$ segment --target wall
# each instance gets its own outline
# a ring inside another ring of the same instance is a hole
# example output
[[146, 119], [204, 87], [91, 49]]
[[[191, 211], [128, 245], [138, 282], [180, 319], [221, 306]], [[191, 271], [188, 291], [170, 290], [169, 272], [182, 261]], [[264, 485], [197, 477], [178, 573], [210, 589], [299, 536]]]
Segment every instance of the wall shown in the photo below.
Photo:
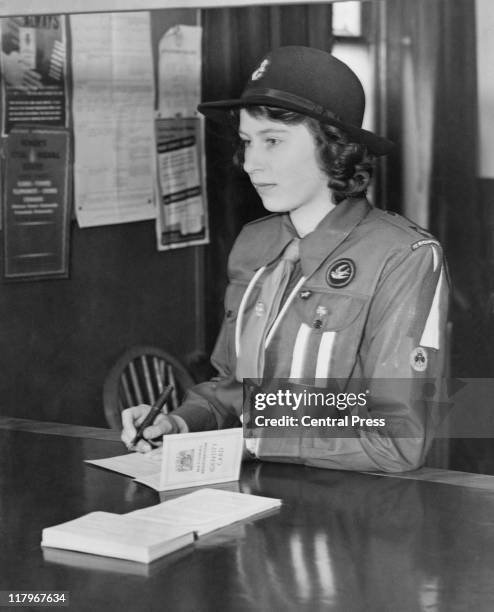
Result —
[[[105, 427], [101, 397], [103, 381], [110, 367], [125, 349], [136, 344], [149, 344], [161, 346], [183, 359], [188, 353], [201, 346], [203, 333], [202, 261], [204, 257], [204, 246], [157, 253], [154, 222], [146, 222], [82, 229], [73, 221], [71, 232], [70, 278], [66, 280], [45, 280], [36, 282], [0, 283], [0, 414], [19, 417]], [[196, 11], [160, 11], [153, 20], [153, 37], [158, 35], [175, 23], [196, 23]]]
[[[488, 256], [490, 265], [494, 266], [494, 120], [494, 5], [491, 0], [476, 0], [477, 22], [478, 90], [479, 106], [479, 193], [485, 215], [485, 220], [489, 228], [490, 241], [488, 247]], [[494, 296], [491, 295], [492, 307], [494, 307]]]
[[492, 136], [494, 132], [494, 63], [492, 59], [494, 55], [494, 6], [491, 0], [476, 0], [477, 44], [477, 51], [478, 63], [477, 67], [479, 104], [479, 173], [481, 177], [494, 179], [494, 142]]
[[[494, 142], [492, 136], [494, 132], [494, 65], [492, 60], [494, 52], [494, 5], [491, 0], [476, 0], [478, 111], [478, 141], [479, 139], [477, 193], [482, 213], [482, 222], [487, 229], [487, 244], [483, 245], [485, 276], [488, 285], [486, 292], [490, 292], [490, 298], [485, 306], [487, 337], [492, 339], [494, 332], [494, 294], [492, 290], [494, 286], [493, 278], [494, 262]], [[494, 447], [491, 438], [451, 439], [450, 468], [460, 470], [494, 475]], [[466, 406], [462, 420], [463, 427], [468, 426], [469, 406]]]
[[195, 328], [194, 262], [196, 248], [162, 253], [155, 251], [154, 225], [150, 222], [139, 223], [80, 230], [72, 225], [71, 279], [10, 284], [2, 284], [0, 291], [1, 348], [0, 359], [0, 414], [28, 418], [92, 425], [104, 425], [101, 401], [101, 389], [106, 372], [121, 353], [134, 344], [147, 343], [164, 347], [182, 357], [196, 347]]

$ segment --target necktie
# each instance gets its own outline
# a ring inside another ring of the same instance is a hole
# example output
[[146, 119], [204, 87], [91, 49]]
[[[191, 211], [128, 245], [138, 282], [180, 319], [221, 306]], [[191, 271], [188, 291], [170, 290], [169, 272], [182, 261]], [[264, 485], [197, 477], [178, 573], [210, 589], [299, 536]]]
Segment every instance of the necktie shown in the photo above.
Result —
[[271, 271], [266, 274], [255, 308], [246, 322], [244, 329], [241, 336], [240, 351], [237, 360], [236, 376], [238, 381], [244, 378], [262, 378], [264, 369], [264, 353], [266, 337], [279, 311], [282, 299], [295, 265], [299, 258], [299, 238], [294, 238], [289, 244], [283, 253], [278, 263]]

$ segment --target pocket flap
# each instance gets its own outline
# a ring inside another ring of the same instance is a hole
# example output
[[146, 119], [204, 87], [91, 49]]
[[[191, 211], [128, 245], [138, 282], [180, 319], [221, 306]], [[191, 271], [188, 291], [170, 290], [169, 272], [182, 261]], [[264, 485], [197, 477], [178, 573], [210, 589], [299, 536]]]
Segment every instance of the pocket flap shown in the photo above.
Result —
[[300, 298], [295, 300], [294, 306], [298, 311], [298, 315], [300, 319], [305, 321], [310, 327], [324, 331], [338, 331], [344, 329], [353, 323], [360, 315], [366, 303], [365, 299], [360, 298], [350, 295], [337, 292], [319, 293], [313, 292], [309, 299], [304, 300]]

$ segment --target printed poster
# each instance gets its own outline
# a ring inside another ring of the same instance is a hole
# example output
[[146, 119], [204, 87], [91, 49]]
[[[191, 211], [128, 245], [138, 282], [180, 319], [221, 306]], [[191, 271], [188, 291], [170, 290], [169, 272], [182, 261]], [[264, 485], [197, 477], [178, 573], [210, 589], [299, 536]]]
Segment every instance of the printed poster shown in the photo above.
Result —
[[35, 126], [67, 127], [68, 117], [68, 102], [66, 72], [66, 21], [64, 15], [28, 15], [20, 17], [1, 18], [1, 80], [3, 108], [3, 134], [7, 134], [16, 126]]
[[204, 181], [201, 130], [201, 121], [197, 118], [176, 118], [174, 119], [156, 119], [155, 124], [156, 135], [157, 167], [158, 214], [156, 227], [158, 250], [164, 250], [208, 243], [207, 207]]
[[5, 279], [20, 280], [47, 278], [62, 278], [68, 276], [68, 261], [70, 218], [70, 139], [68, 131], [13, 130], [5, 141], [4, 145], [6, 154], [4, 190], [4, 275]]
[[159, 88], [159, 113], [161, 117], [188, 116], [194, 116], [201, 97], [201, 46], [202, 28], [198, 26], [176, 25], [168, 30], [162, 37], [159, 44], [159, 68], [158, 72]]
[[72, 40], [73, 112], [75, 139], [74, 183], [77, 221], [81, 228], [154, 219], [156, 215], [153, 182], [154, 150], [153, 124], [154, 118], [154, 83], [149, 14], [145, 11], [134, 13], [72, 15], [70, 19]]

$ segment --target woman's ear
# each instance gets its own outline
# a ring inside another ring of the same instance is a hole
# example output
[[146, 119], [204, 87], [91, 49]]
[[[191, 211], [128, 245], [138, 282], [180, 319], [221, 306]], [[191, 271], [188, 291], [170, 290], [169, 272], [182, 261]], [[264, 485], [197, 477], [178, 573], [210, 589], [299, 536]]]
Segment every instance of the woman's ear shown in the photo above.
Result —
[[369, 185], [370, 181], [370, 174], [365, 170], [357, 170], [350, 180], [348, 179], [346, 188], [345, 193], [348, 197], [356, 193], [364, 193]]
[[362, 167], [358, 167], [352, 177], [348, 179], [336, 179], [333, 177], [329, 177], [328, 186], [332, 192], [333, 201], [341, 201], [348, 197], [359, 197], [365, 193], [371, 181], [372, 174], [372, 170], [367, 170]]
[[347, 193], [354, 193], [365, 192], [369, 185], [371, 179], [369, 171], [363, 170], [358, 170], [348, 182], [348, 188]]

